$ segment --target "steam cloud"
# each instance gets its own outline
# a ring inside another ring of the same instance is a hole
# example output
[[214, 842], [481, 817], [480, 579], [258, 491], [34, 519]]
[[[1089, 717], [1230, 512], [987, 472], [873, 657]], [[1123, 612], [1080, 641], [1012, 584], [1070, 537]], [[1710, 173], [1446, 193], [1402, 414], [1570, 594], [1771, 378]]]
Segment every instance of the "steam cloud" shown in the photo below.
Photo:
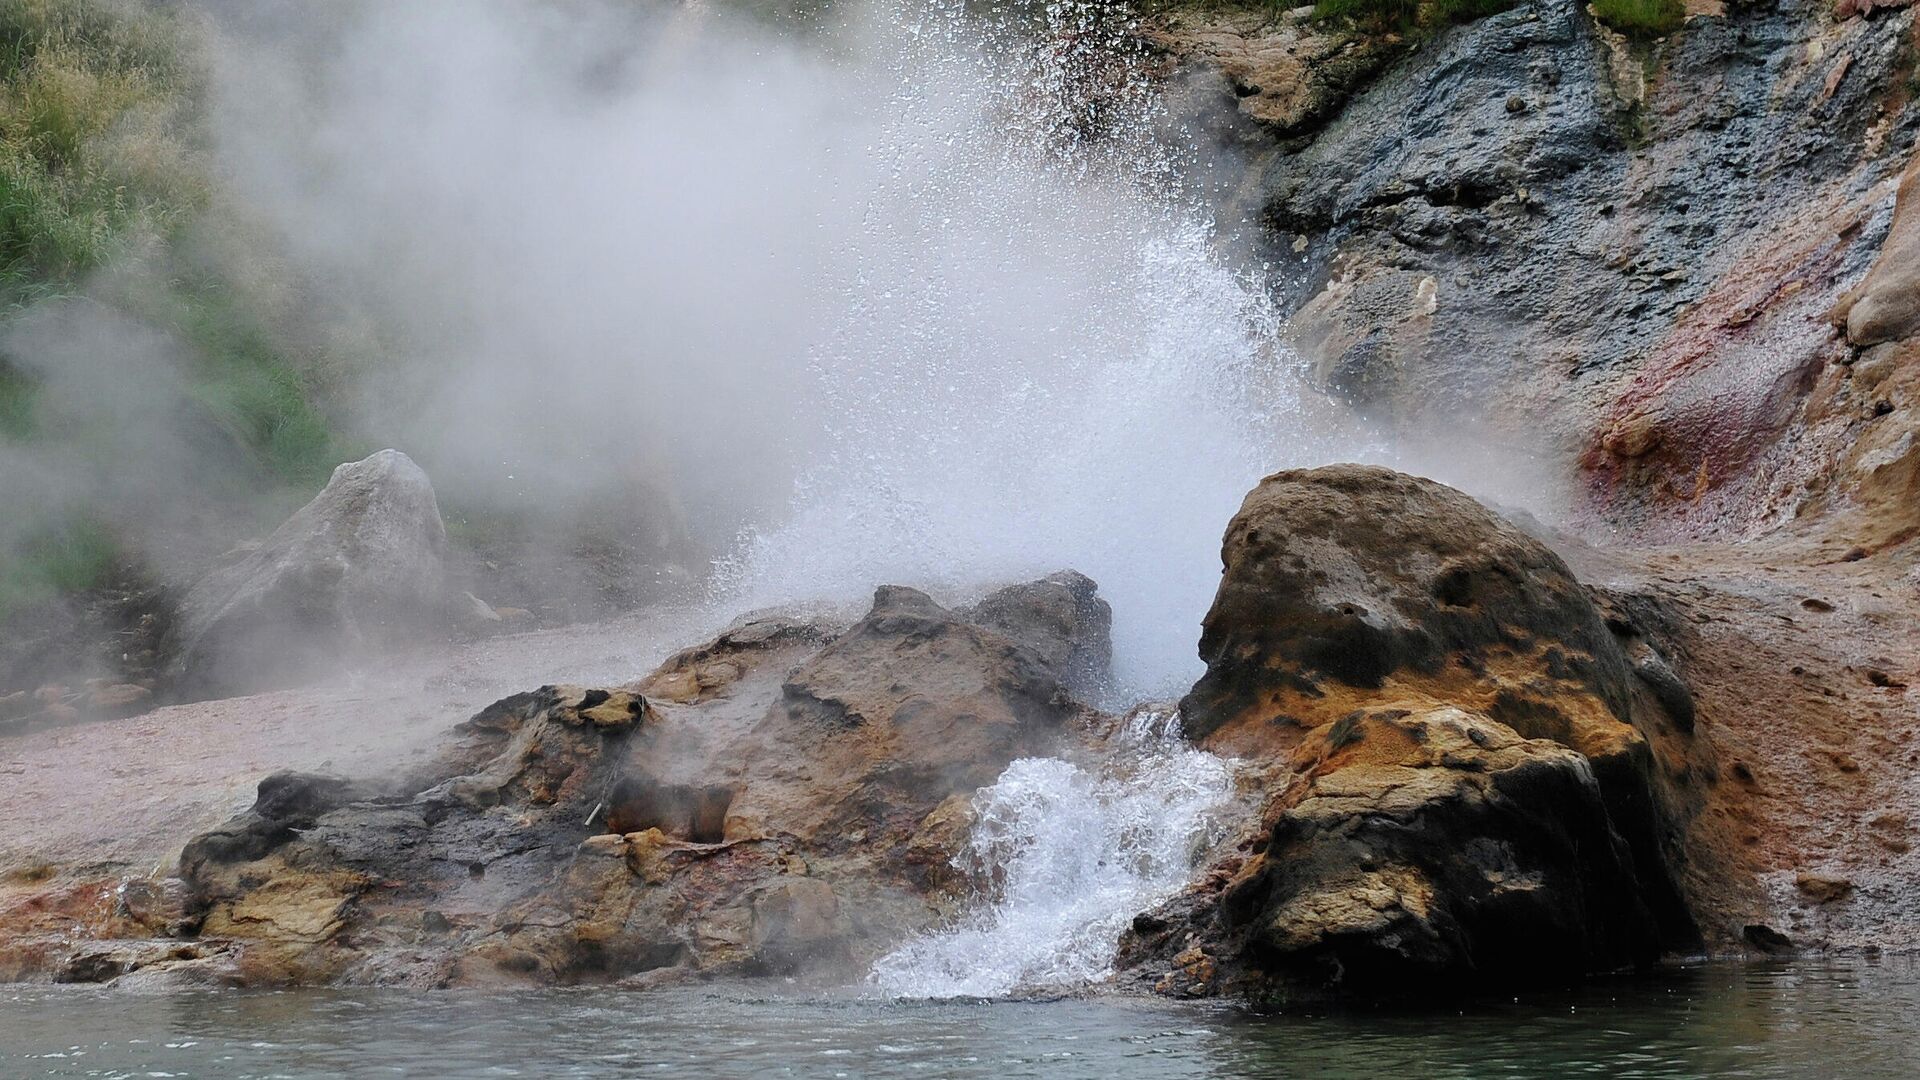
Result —
[[990, 30], [955, 9], [861, 11], [800, 42], [689, 8], [536, 3], [419, 3], [254, 11], [230, 20], [218, 85], [220, 153], [234, 188], [284, 235], [288, 248], [406, 343], [361, 389], [365, 426], [403, 436], [441, 485], [529, 502], [593, 494], [626, 477], [668, 475], [706, 549], [723, 554], [719, 586], [735, 605], [857, 594], [888, 580], [963, 592], [981, 583], [1073, 565], [1098, 579], [1116, 606], [1118, 669], [1133, 688], [1171, 689], [1192, 672], [1192, 641], [1213, 584], [1220, 527], [1262, 472], [1315, 455], [1295, 429], [1290, 363], [1263, 295], [1226, 260], [1206, 212], [1179, 189], [1179, 163], [1149, 137], [1153, 98], [1118, 68], [1100, 92], [1106, 130], [1087, 135], [1059, 48]]
[[[1378, 453], [1313, 428], [1267, 295], [1181, 176], [1193, 166], [1150, 134], [1165, 123], [1150, 89], [1121, 61], [1084, 62], [1102, 4], [1055, 6], [1052, 33], [990, 27], [955, 4], [847, 9], [803, 33], [778, 33], [702, 6], [570, 0], [266, 3], [212, 0], [213, 148], [225, 198], [276, 237], [309, 293], [313, 332], [388, 348], [345, 379], [355, 429], [371, 442], [404, 447], [427, 467], [444, 497], [530, 511], [611, 505], [638, 492], [716, 562], [716, 600], [733, 607], [862, 594], [880, 581], [932, 586], [954, 600], [985, 584], [1070, 566], [1094, 576], [1115, 607], [1116, 674], [1129, 694], [1175, 692], [1198, 670], [1192, 644], [1217, 578], [1220, 531], [1252, 483], [1275, 468]], [[186, 449], [174, 472], [195, 475]]]

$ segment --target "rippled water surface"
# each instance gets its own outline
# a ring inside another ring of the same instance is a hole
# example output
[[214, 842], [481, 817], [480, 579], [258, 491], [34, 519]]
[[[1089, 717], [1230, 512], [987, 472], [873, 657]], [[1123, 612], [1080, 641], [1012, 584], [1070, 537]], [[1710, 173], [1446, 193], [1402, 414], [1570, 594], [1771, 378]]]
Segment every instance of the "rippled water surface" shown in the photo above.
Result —
[[489, 994], [454, 992], [217, 992], [146, 995], [76, 987], [0, 988], [0, 1075], [15, 1077], [631, 1076], [764, 1077], [1055, 1077], [1366, 1076], [1897, 1077], [1920, 1075], [1920, 962], [1888, 959], [1853, 963], [1699, 968], [1663, 977], [1471, 1006], [1440, 1014], [1255, 1017], [1217, 1006], [1114, 1000], [1031, 1002], [892, 1002], [829, 996], [768, 996], [759, 985], [642, 993], [601, 989]]

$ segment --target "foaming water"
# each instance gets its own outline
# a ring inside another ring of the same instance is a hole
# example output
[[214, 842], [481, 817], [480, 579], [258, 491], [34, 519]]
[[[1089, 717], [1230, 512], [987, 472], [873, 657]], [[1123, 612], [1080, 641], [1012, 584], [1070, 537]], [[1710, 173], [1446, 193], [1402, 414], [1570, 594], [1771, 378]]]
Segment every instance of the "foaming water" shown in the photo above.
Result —
[[978, 887], [978, 906], [951, 926], [909, 941], [875, 963], [870, 982], [885, 994], [914, 998], [1000, 996], [1020, 991], [1071, 988], [1098, 982], [1108, 976], [1119, 937], [1131, 916], [1174, 893], [1184, 884], [1198, 856], [1216, 840], [1232, 796], [1232, 774], [1228, 763], [1187, 743], [1179, 734], [1177, 716], [1143, 710], [1117, 735], [1115, 752], [1095, 770], [1053, 757], [1013, 761], [996, 783], [975, 795], [970, 843], [954, 860]]
[[824, 456], [803, 474], [788, 517], [749, 536], [724, 575], [728, 600], [761, 606], [801, 596], [858, 594], [885, 580], [963, 593], [981, 585], [1071, 567], [1093, 576], [1114, 606], [1115, 675], [1135, 699], [1177, 690], [1197, 673], [1193, 643], [1217, 579], [1219, 533], [1245, 493], [1264, 473], [1314, 456], [1299, 423], [1295, 356], [1278, 341], [1279, 317], [1256, 282], [1221, 255], [1222, 238], [1207, 210], [1180, 185], [1180, 161], [1151, 132], [1163, 110], [1101, 5], [1055, 4], [1038, 39], [988, 27], [945, 5], [893, 14], [888, 24], [900, 37], [887, 62], [863, 73], [887, 117], [868, 145], [853, 150], [883, 166], [849, 171], [875, 180], [845, 197], [859, 204], [858, 226], [843, 244], [853, 266], [831, 334], [812, 354], [829, 440]]

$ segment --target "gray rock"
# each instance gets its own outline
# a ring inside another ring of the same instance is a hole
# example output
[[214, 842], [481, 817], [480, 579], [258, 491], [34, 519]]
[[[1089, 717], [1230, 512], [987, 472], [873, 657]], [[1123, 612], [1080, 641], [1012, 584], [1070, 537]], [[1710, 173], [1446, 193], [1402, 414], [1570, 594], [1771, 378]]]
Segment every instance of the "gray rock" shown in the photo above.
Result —
[[954, 854], [966, 836], [967, 799], [1018, 758], [1058, 752], [1094, 729], [1092, 713], [1066, 695], [1055, 672], [1106, 623], [1091, 580], [1059, 575], [1002, 593], [993, 607], [1014, 633], [969, 620], [908, 587], [881, 587], [867, 616], [845, 630], [769, 616], [738, 623], [710, 643], [682, 651], [633, 688], [547, 687], [499, 701], [456, 730], [454, 742], [409, 775], [373, 784], [288, 772], [263, 779], [254, 807], [188, 843], [180, 856], [181, 893], [193, 902], [177, 917], [159, 891], [130, 898], [150, 924], [195, 923], [200, 947], [244, 954], [249, 984], [374, 983], [392, 985], [621, 982], [630, 985], [741, 973], [850, 977], [903, 934], [951, 915]]
[[998, 631], [1036, 651], [1068, 691], [1085, 700], [1096, 700], [1109, 684], [1111, 661], [1111, 606], [1098, 596], [1095, 581], [1070, 569], [1036, 581], [1005, 587], [960, 614], [976, 623]]
[[390, 449], [337, 468], [326, 487], [257, 548], [208, 574], [186, 594], [171, 642], [171, 674], [177, 693], [194, 698], [249, 691], [297, 682], [348, 657], [372, 655], [406, 643], [424, 628], [443, 626], [451, 611], [444, 561], [447, 541], [432, 485], [423, 471], [406, 454]]
[[[1799, 445], [1800, 471], [1765, 467], [1782, 453], [1798, 405], [1839, 355], [1822, 317], [1876, 260], [1897, 269], [1901, 246], [1887, 239], [1890, 215], [1870, 208], [1913, 152], [1920, 110], [1904, 85], [1913, 10], [1835, 21], [1823, 4], [1729, 5], [1723, 15], [1701, 15], [1659, 43], [1629, 43], [1596, 24], [1580, 0], [1533, 0], [1421, 41], [1371, 82], [1353, 86], [1325, 126], [1306, 133], [1271, 125], [1264, 148], [1235, 146], [1251, 175], [1226, 191], [1222, 218], [1260, 221], [1301, 356], [1329, 392], [1376, 420], [1398, 426], [1427, 463], [1458, 461], [1462, 428], [1492, 444], [1599, 471], [1609, 521], [1628, 528], [1655, 520], [1664, 491], [1693, 492], [1700, 470], [1725, 499], [1694, 499], [1683, 511], [1715, 527], [1744, 528], [1781, 493], [1829, 468]], [[1849, 322], [1856, 343], [1904, 332], [1916, 309], [1909, 289], [1868, 287]], [[1204, 66], [1204, 38], [1177, 53]], [[1176, 83], [1187, 98], [1207, 80], [1184, 74]], [[1436, 426], [1448, 435], [1419, 445]]]

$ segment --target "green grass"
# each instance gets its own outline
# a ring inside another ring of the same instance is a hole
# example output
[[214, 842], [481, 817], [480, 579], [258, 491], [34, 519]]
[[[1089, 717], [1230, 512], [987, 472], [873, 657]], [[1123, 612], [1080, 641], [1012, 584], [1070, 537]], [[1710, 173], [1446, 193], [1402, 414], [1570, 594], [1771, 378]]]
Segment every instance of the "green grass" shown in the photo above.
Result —
[[[329, 420], [310, 373], [313, 356], [277, 344], [268, 312], [252, 282], [237, 283], [201, 266], [191, 239], [208, 236], [203, 220], [218, 213], [202, 150], [200, 111], [206, 87], [191, 29], [164, 0], [0, 0], [0, 329], [34, 304], [80, 294], [167, 333], [181, 348], [188, 403], [258, 466], [240, 491], [214, 493], [239, 505], [244, 518], [266, 518], [309, 496], [339, 461], [356, 455]], [[0, 547], [0, 618], [40, 599], [98, 586], [122, 556], [115, 535], [116, 507], [99, 505], [82, 514], [52, 506], [5, 507], [7, 543]], [[37, 385], [28, 368], [0, 356], [0, 445], [110, 469], [119, 443], [84, 416], [76, 422], [48, 424], [36, 416]], [[137, 271], [100, 275], [101, 270], [131, 266]]]
[[1599, 21], [1618, 31], [1633, 36], [1649, 38], [1663, 36], [1680, 28], [1685, 20], [1685, 9], [1682, 0], [1593, 0], [1592, 6]]
[[200, 206], [206, 194], [182, 120], [183, 104], [195, 91], [173, 24], [156, 10], [125, 0], [0, 0], [0, 301], [11, 309], [69, 288], [79, 276], [110, 261], [130, 234], [166, 235]]
[[1320, 0], [1315, 6], [1314, 17], [1320, 20], [1348, 20], [1371, 29], [1390, 29], [1414, 24], [1422, 6], [1419, 0]]
[[113, 531], [90, 517], [80, 515], [36, 530], [0, 565], [0, 620], [34, 605], [105, 583], [112, 575], [123, 554]]
[[15, 370], [0, 356], [0, 440], [20, 440], [29, 437], [34, 431], [34, 402], [38, 388], [33, 381]]
[[1318, 20], [1344, 20], [1370, 32], [1405, 32], [1420, 27], [1437, 28], [1452, 24], [1468, 22], [1512, 8], [1519, 0], [1318, 0], [1312, 16]]
[[1511, 9], [1519, 0], [1435, 0], [1430, 6], [1437, 21], [1448, 23], [1466, 23]]
[[264, 325], [240, 304], [225, 283], [212, 277], [171, 281], [157, 314], [195, 348], [196, 362], [191, 395], [239, 445], [255, 453], [266, 472], [280, 483], [305, 489], [325, 481], [334, 466], [355, 454], [316, 404], [317, 393], [302, 374], [273, 343]]
[[[211, 192], [198, 155], [192, 120], [203, 85], [186, 38], [163, 6], [132, 0], [0, 0], [0, 320], [34, 302], [77, 290], [85, 277], [143, 241], [161, 250], [156, 262], [166, 264], [166, 243], [207, 206]], [[305, 378], [223, 281], [202, 274], [175, 276], [133, 298], [133, 314], [160, 325], [193, 347], [192, 396], [236, 442], [258, 456], [266, 474], [283, 483], [306, 485], [326, 475], [341, 447]], [[31, 383], [13, 369], [0, 369], [0, 435], [23, 439], [31, 427]]]

